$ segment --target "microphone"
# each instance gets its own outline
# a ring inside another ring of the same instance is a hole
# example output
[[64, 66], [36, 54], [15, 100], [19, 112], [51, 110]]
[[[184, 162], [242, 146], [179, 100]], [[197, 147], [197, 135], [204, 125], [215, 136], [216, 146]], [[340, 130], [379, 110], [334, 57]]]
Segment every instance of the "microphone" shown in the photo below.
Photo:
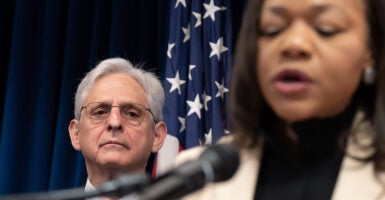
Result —
[[176, 199], [202, 188], [207, 182], [218, 182], [230, 179], [236, 171], [239, 165], [239, 157], [237, 149], [232, 144], [217, 144], [207, 148], [201, 155], [198, 160], [187, 162], [161, 176], [157, 179], [156, 179], [146, 187], [141, 190], [132, 196], [132, 199], [143, 200]]

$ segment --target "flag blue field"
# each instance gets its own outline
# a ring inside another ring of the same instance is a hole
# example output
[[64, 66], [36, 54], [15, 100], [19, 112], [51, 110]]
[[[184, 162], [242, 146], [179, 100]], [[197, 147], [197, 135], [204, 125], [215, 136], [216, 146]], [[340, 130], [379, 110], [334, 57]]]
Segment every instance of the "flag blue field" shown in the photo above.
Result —
[[156, 168], [156, 174], [158, 175], [168, 170], [179, 151], [201, 145], [210, 145], [227, 133], [226, 104], [228, 100], [233, 46], [230, 0], [173, 0], [171, 4], [170, 25], [167, 55], [167, 65], [165, 70], [163, 86], [165, 91], [166, 99], [163, 113], [168, 129], [168, 134], [165, 144], [157, 155]]

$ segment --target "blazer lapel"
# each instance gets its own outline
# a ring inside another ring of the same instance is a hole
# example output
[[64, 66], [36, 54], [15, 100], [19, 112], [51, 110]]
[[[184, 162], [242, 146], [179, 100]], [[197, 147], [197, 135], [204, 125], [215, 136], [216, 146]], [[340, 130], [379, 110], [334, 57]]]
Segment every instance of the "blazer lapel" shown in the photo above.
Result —
[[376, 173], [374, 169], [374, 162], [364, 162], [353, 158], [366, 158], [374, 153], [374, 148], [366, 148], [372, 144], [374, 132], [370, 123], [364, 120], [364, 116], [362, 112], [359, 112], [356, 117], [352, 127], [352, 131], [355, 136], [350, 137], [347, 144], [346, 153], [341, 166], [332, 198], [334, 200], [366, 200], [385, 199], [385, 184], [385, 173]]

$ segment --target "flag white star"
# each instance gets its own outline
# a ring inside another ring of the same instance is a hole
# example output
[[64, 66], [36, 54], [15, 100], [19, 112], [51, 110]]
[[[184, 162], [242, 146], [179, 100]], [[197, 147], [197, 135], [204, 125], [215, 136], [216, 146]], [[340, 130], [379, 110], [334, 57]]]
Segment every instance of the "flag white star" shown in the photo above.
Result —
[[205, 138], [205, 145], [211, 145], [212, 143], [212, 130], [211, 128], [207, 134], [204, 134]]
[[170, 93], [177, 89], [180, 96], [181, 94], [181, 90], [180, 86], [186, 82], [186, 81], [180, 79], [179, 72], [178, 70], [175, 75], [175, 78], [167, 78], [167, 81], [171, 83], [172, 85], [170, 91], [169, 91]]
[[182, 27], [182, 32], [183, 30], [184, 36], [183, 43], [187, 42], [190, 38], [190, 23], [189, 25], [188, 23], [187, 28]]
[[179, 117], [178, 118], [178, 119], [181, 124], [180, 130], [179, 131], [180, 133], [184, 131], [186, 128], [186, 122], [185, 118]]
[[186, 0], [177, 0], [175, 6], [176, 9], [178, 5], [180, 4], [184, 5], [182, 6], [186, 8]]
[[192, 70], [197, 66], [195, 65], [189, 65], [189, 72], [188, 76], [189, 80], [192, 80], [192, 75], [191, 74]]
[[205, 3], [203, 4], [206, 10], [206, 14], [205, 12], [203, 19], [207, 18], [209, 15], [213, 22], [214, 21], [215, 23], [215, 12], [219, 11], [220, 9], [221, 11], [221, 8], [217, 6], [215, 6], [214, 1], [215, 0], [210, 0], [210, 4], [205, 4]]
[[205, 91], [204, 92], [202, 95], [202, 98], [204, 102], [203, 106], [206, 111], [208, 111], [208, 102], [213, 98], [211, 96], [207, 95]]
[[172, 56], [171, 52], [175, 45], [175, 43], [168, 43], [167, 57], [168, 56], [171, 60]]
[[196, 18], [196, 22], [194, 27], [197, 27], [201, 25], [201, 14], [196, 12], [192, 12], [193, 16]]
[[216, 43], [209, 42], [211, 49], [212, 49], [209, 57], [211, 58], [211, 57], [215, 55], [219, 58], [217, 59], [220, 60], [221, 56], [222, 53], [227, 51], [229, 49], [223, 45], [223, 39], [221, 36], [217, 41]]
[[216, 85], [218, 89], [218, 91], [216, 95], [216, 97], [221, 97], [223, 100], [224, 94], [225, 93], [229, 91], [228, 88], [227, 89], [224, 85], [224, 79], [222, 79], [222, 84], [221, 84], [216, 81], [215, 82]]
[[194, 101], [188, 101], [187, 99], [187, 104], [189, 105], [190, 109], [187, 115], [188, 116], [193, 115], [191, 114], [196, 113], [199, 119], [201, 118], [201, 110], [203, 106], [202, 105], [200, 102], [199, 95], [196, 95], [196, 96]]

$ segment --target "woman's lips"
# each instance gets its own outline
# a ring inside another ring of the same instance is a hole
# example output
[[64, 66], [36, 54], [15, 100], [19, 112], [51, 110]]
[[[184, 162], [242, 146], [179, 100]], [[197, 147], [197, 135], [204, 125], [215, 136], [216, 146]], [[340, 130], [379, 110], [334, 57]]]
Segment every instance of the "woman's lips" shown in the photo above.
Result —
[[297, 70], [285, 70], [278, 74], [274, 80], [274, 86], [277, 91], [281, 94], [290, 96], [293, 95], [297, 95], [307, 91], [313, 81], [312, 80], [309, 76], [302, 72]]

